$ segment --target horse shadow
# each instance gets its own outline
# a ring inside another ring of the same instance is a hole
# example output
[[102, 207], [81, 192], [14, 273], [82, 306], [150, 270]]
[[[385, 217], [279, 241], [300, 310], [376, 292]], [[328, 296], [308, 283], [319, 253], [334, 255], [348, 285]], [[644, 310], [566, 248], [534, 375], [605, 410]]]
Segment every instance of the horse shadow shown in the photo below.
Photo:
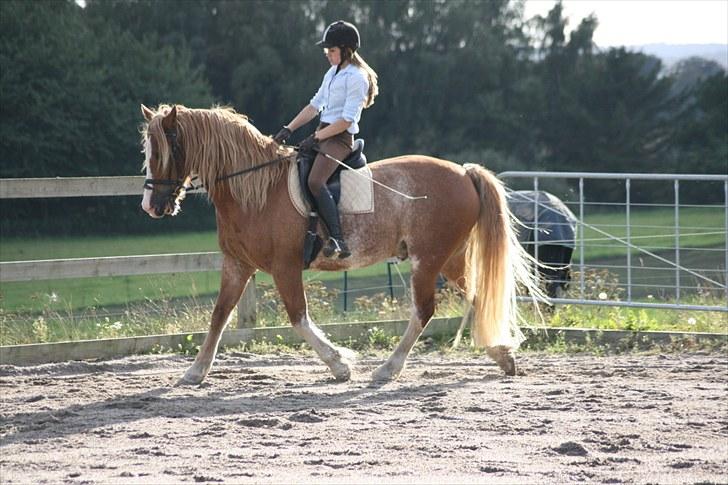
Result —
[[[215, 374], [211, 373], [206, 382], [199, 386], [180, 386], [176, 384], [157, 387], [133, 394], [113, 397], [100, 401], [75, 404], [59, 409], [10, 414], [7, 407], [2, 425], [3, 435], [0, 439], [0, 448], [16, 443], [34, 443], [76, 434], [94, 433], [100, 435], [112, 435], [119, 432], [118, 426], [141, 420], [162, 417], [172, 420], [189, 418], [204, 422], [219, 418], [230, 419], [272, 417], [285, 421], [313, 422], [324, 420], [317, 417], [334, 414], [339, 409], [355, 406], [370, 407], [403, 400], [414, 406], [422, 405], [433, 396], [443, 396], [451, 389], [460, 388], [471, 382], [481, 383], [503, 379], [496, 375], [463, 378], [447, 382], [415, 383], [404, 386], [396, 383], [358, 382], [338, 383], [329, 377], [311, 382], [276, 384], [271, 388], [266, 380], [242, 382], [242, 388], [214, 390]], [[199, 394], [200, 390], [210, 389], [206, 394]], [[326, 387], [327, 391], [321, 392], [321, 387]]]

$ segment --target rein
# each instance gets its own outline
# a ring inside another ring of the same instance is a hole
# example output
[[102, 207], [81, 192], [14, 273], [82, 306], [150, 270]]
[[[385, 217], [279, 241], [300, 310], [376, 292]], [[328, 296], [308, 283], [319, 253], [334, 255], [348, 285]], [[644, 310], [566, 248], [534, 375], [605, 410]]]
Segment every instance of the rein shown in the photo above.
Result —
[[[177, 197], [181, 190], [187, 191], [203, 188], [202, 184], [196, 186], [192, 183], [199, 178], [196, 175], [193, 177], [188, 176], [184, 179], [145, 179], [143, 188], [153, 190], [155, 185], [163, 185], [175, 187], [170, 196]], [[221, 176], [215, 179], [215, 183], [262, 169], [269, 166], [291, 158], [297, 154], [293, 153], [288, 155], [283, 156], [270, 160], [258, 165], [235, 172]], [[177, 138], [177, 130], [176, 129], [164, 130], [168, 142], [172, 149], [172, 155], [175, 163], [179, 162], [182, 157], [182, 149]]]
[[215, 182], [223, 181], [236, 176], [243, 175], [247, 173], [253, 172], [266, 167], [280, 162], [284, 160], [289, 159], [296, 155], [294, 153], [287, 155], [283, 156], [270, 160], [258, 165], [229, 174], [222, 176], [218, 177]]

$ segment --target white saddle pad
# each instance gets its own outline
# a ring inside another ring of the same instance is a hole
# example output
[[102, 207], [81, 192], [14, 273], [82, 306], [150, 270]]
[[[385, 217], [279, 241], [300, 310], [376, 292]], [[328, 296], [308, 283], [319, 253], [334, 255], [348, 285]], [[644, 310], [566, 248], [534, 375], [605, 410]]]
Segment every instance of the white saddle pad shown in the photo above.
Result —
[[[371, 169], [367, 166], [354, 171], [367, 176], [365, 177], [345, 168], [340, 175], [341, 189], [341, 198], [339, 204], [339, 210], [341, 214], [361, 214], [374, 212], [373, 187]], [[310, 207], [305, 200], [300, 185], [298, 170], [298, 165], [294, 163], [290, 167], [288, 174], [288, 189], [290, 198], [297, 211], [303, 216], [307, 216], [310, 211]]]

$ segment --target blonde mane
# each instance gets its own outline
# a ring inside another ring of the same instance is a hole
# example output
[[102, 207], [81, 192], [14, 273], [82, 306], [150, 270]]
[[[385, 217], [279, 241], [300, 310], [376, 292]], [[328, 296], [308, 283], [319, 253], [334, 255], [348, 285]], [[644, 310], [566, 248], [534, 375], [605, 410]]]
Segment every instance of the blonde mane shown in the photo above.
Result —
[[[185, 153], [184, 174], [171, 173], [170, 178], [181, 177], [194, 172], [207, 190], [210, 199], [227, 186], [235, 200], [246, 209], [261, 210], [266, 204], [269, 191], [280, 179], [294, 158], [292, 149], [280, 146], [269, 137], [262, 134], [250, 123], [245, 115], [237, 113], [230, 107], [214, 107], [210, 109], [190, 109], [177, 104], [178, 139]], [[144, 128], [142, 132], [144, 139], [148, 136], [154, 139], [158, 148], [158, 156], [166, 173], [171, 151], [162, 126], [162, 120], [172, 107], [168, 105], [160, 105], [151, 121]], [[273, 165], [219, 182], [219, 177], [261, 164], [272, 159], [288, 155], [292, 157]]]

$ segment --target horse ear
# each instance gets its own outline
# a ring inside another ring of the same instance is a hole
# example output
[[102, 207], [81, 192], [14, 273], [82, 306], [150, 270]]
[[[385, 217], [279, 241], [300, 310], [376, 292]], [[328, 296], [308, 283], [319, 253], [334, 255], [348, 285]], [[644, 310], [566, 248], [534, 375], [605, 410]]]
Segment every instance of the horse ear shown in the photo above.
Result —
[[175, 127], [177, 111], [176, 105], [174, 105], [167, 115], [163, 118], [162, 122], [162, 126], [165, 130], [169, 130]]
[[141, 111], [143, 116], [147, 122], [150, 122], [154, 115], [154, 113], [148, 108], [143, 104], [141, 104]]

